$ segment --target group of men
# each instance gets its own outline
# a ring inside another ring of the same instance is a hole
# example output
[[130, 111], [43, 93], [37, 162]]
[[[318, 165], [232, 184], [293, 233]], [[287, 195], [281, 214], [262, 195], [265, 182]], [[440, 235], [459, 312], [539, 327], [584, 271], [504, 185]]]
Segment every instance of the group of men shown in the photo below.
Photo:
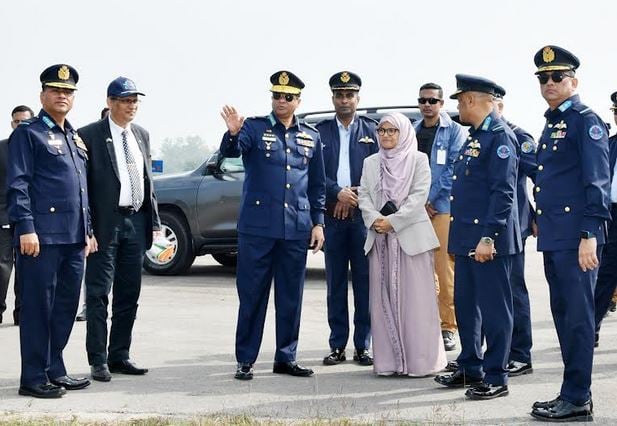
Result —
[[[62, 352], [68, 341], [76, 315], [84, 270], [87, 312], [86, 348], [93, 380], [111, 381], [112, 373], [142, 375], [148, 370], [139, 367], [129, 358], [131, 336], [140, 294], [143, 257], [160, 225], [152, 183], [149, 138], [147, 131], [132, 122], [136, 114], [141, 93], [130, 78], [118, 77], [106, 88], [109, 116], [77, 130], [66, 118], [73, 105], [79, 75], [73, 67], [58, 63], [47, 68], [40, 75], [42, 108], [36, 117], [28, 107], [16, 107], [12, 114], [14, 130], [8, 140], [0, 142], [0, 187], [7, 191], [0, 193], [2, 228], [0, 235], [0, 269], [2, 312], [6, 307], [4, 303], [14, 252], [16, 305], [14, 320], [20, 327], [21, 371], [19, 394], [41, 398], [59, 398], [69, 390], [83, 389], [91, 384], [87, 378], [75, 378], [68, 375], [63, 360]], [[111, 329], [107, 335], [108, 298], [113, 288]]]
[[[557, 399], [534, 402], [531, 415], [545, 421], [593, 420], [590, 386], [594, 339], [617, 284], [617, 226], [606, 226], [617, 211], [617, 184], [614, 172], [617, 148], [612, 138], [609, 164], [608, 126], [576, 95], [578, 58], [559, 46], [545, 46], [534, 56], [541, 93], [549, 107], [539, 147], [529, 133], [502, 118], [504, 88], [489, 79], [457, 73], [457, 91], [450, 97], [457, 100], [461, 123], [471, 126], [469, 132], [440, 110], [444, 103], [442, 87], [430, 82], [420, 87], [418, 102], [424, 119], [415, 123], [419, 150], [429, 155], [432, 178], [426, 209], [442, 246], [434, 255], [443, 342], [447, 350], [455, 350], [454, 332], [458, 329], [462, 352], [448, 367], [451, 373], [435, 377], [439, 384], [450, 387], [470, 387], [465, 394], [470, 399], [490, 399], [508, 395], [508, 377], [532, 373], [531, 352], [532, 341], [529, 299], [524, 277], [524, 244], [528, 235], [538, 236], [538, 249], [544, 252], [545, 273], [550, 289], [551, 306], [565, 366], [563, 383]], [[242, 158], [246, 173], [240, 213], [237, 286], [240, 302], [236, 335], [237, 380], [252, 380], [254, 366], [260, 347], [270, 287], [274, 278], [276, 314], [276, 349], [273, 373], [310, 377], [314, 372], [296, 363], [302, 293], [307, 248], [319, 249], [325, 243], [330, 353], [322, 360], [326, 366], [345, 362], [350, 331], [347, 298], [349, 268], [354, 298], [354, 362], [371, 366], [368, 300], [368, 264], [362, 252], [366, 231], [359, 213], [357, 192], [364, 159], [377, 151], [376, 122], [356, 114], [362, 79], [350, 71], [337, 72], [329, 79], [335, 116], [312, 127], [295, 117], [304, 83], [290, 71], [278, 71], [271, 76], [272, 112], [267, 116], [244, 119], [233, 106], [225, 106], [221, 114], [228, 128], [221, 142], [222, 155]], [[527, 192], [527, 179], [534, 181], [535, 210], [531, 205]], [[617, 92], [612, 97], [617, 115]]]

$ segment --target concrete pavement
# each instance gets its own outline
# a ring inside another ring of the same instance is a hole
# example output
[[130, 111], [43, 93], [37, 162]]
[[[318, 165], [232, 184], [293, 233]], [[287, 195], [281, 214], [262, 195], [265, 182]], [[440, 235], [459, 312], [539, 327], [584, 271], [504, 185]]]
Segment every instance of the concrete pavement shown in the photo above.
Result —
[[[349, 361], [337, 366], [323, 366], [321, 361], [328, 351], [325, 280], [322, 255], [309, 255], [309, 269], [305, 292], [298, 358], [299, 362], [316, 370], [313, 378], [300, 378], [276, 375], [271, 372], [274, 349], [274, 306], [269, 308], [261, 354], [255, 367], [255, 379], [248, 382], [235, 381], [234, 336], [237, 305], [233, 270], [219, 266], [209, 256], [198, 258], [189, 275], [181, 277], [159, 277], [146, 275], [133, 339], [132, 358], [139, 364], [150, 369], [150, 373], [142, 377], [115, 375], [110, 383], [95, 382], [85, 390], [70, 392], [60, 400], [40, 400], [16, 395], [20, 370], [18, 328], [12, 325], [10, 315], [5, 315], [5, 324], [0, 325], [0, 418], [50, 416], [61, 418], [74, 415], [79, 419], [113, 421], [136, 417], [160, 416], [183, 418], [214, 414], [247, 415], [262, 419], [284, 420], [347, 419], [370, 422], [416, 421], [422, 423], [471, 424], [524, 424], [536, 422], [528, 415], [532, 403], [539, 399], [552, 399], [559, 390], [562, 373], [561, 357], [548, 303], [548, 289], [543, 274], [541, 255], [535, 252], [535, 240], [528, 239], [527, 277], [531, 300], [534, 341], [533, 356], [534, 374], [510, 379], [510, 396], [490, 401], [467, 401], [462, 390], [451, 390], [438, 386], [431, 378], [375, 377], [370, 368], [361, 367]], [[614, 409], [617, 393], [617, 314], [605, 319], [594, 365], [593, 386], [596, 424], [617, 424], [617, 413]], [[81, 376], [89, 374], [85, 350], [85, 323], [76, 323], [65, 357], [70, 375]], [[448, 359], [454, 359], [457, 353], [449, 352]]]

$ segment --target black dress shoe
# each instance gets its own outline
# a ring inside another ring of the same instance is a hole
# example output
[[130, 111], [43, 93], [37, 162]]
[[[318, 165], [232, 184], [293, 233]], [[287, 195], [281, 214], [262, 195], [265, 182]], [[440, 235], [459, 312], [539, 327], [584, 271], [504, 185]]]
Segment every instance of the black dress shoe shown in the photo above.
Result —
[[294, 360], [290, 362], [275, 362], [273, 366], [273, 373], [280, 374], [287, 374], [292, 376], [303, 377], [308, 377], [313, 375], [313, 370], [299, 366]]
[[93, 379], [97, 381], [108, 382], [112, 379], [112, 376], [109, 369], [107, 364], [100, 364], [91, 366], [91, 375]]
[[593, 421], [593, 408], [591, 400], [584, 404], [579, 406], [557, 398], [555, 403], [547, 407], [533, 408], [531, 415], [537, 419], [548, 422]]
[[438, 383], [444, 386], [448, 387], [457, 388], [469, 386], [482, 384], [484, 378], [480, 377], [475, 377], [467, 376], [463, 371], [459, 370], [449, 375], [440, 375], [436, 376], [434, 380]]
[[50, 382], [54, 385], [65, 388], [67, 390], [77, 390], [82, 389], [90, 385], [92, 383], [88, 379], [84, 378], [73, 378], [69, 376], [65, 375], [57, 378], [51, 379]]
[[18, 391], [19, 395], [36, 397], [37, 398], [59, 398], [66, 394], [66, 391], [63, 387], [54, 385], [49, 383], [40, 384], [29, 386], [21, 385]]
[[594, 348], [599, 347], [599, 336], [600, 338], [599, 332], [597, 332], [595, 333]]
[[509, 361], [507, 368], [509, 377], [514, 377], [533, 373], [532, 363], [526, 363], [515, 361]]
[[110, 373], [117, 373], [131, 375], [143, 375], [147, 373], [149, 369], [137, 367], [135, 363], [128, 359], [117, 362], [108, 362]]
[[242, 380], [249, 380], [253, 379], [253, 365], [249, 363], [238, 363], [236, 372], [234, 376], [235, 379]]
[[453, 372], [451, 373], [458, 371], [459, 367], [458, 363], [455, 359], [454, 361], [448, 361], [448, 362], [445, 368], [445, 371], [449, 372]]
[[345, 351], [344, 349], [333, 349], [330, 354], [327, 355], [323, 360], [323, 364], [326, 365], [336, 365], [346, 360]]
[[509, 393], [507, 385], [494, 385], [486, 383], [482, 383], [467, 390], [465, 394], [469, 399], [478, 400], [486, 400], [501, 397], [507, 396]]
[[360, 365], [365, 366], [369, 366], [373, 365], [373, 359], [370, 355], [368, 350], [366, 349], [356, 349], [354, 353], [354, 355], [353, 360]]

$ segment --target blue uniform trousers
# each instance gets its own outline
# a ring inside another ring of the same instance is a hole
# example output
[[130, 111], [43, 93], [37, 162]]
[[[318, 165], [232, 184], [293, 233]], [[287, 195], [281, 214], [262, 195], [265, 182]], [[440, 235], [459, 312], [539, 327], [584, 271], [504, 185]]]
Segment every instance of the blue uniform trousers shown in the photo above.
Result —
[[[572, 250], [551, 251], [544, 252], [544, 266], [546, 278], [549, 284], [551, 309], [559, 341], [563, 361], [565, 366], [560, 394], [561, 398], [574, 404], [581, 405], [589, 400], [593, 359], [594, 343], [594, 290], [598, 269], [584, 272], [580, 269], [578, 261], [578, 249]], [[601, 258], [602, 245], [598, 249], [598, 258]]]
[[[507, 385], [507, 365], [513, 328], [512, 307], [512, 296], [510, 284], [510, 277], [512, 266], [512, 256], [500, 256], [489, 262], [479, 263], [467, 256], [457, 255], [455, 259], [455, 275], [454, 298], [456, 316], [461, 344], [461, 352], [457, 359], [459, 366], [470, 377], [484, 377], [484, 382], [496, 385]], [[487, 348], [483, 357], [482, 350], [482, 336], [483, 332], [487, 343]]]
[[274, 277], [274, 288], [276, 319], [276, 343], [275, 362], [295, 361], [297, 349], [308, 244], [308, 240], [284, 240], [239, 233], [237, 273], [237, 290], [240, 302], [236, 334], [236, 358], [238, 362], [254, 363], [257, 358], [263, 335], [263, 331], [272, 281]]
[[[138, 304], [141, 288], [143, 258], [146, 250], [146, 236], [145, 213], [142, 211], [125, 217], [114, 227], [112, 239], [107, 246], [90, 255], [86, 267], [86, 301], [87, 323], [86, 345], [89, 365], [98, 365], [110, 362], [117, 362], [129, 359], [132, 332], [138, 308]], [[108, 338], [107, 317], [108, 317], [109, 293], [113, 291], [111, 328], [109, 334], [109, 346], [107, 346]]]
[[529, 296], [526, 285], [524, 273], [525, 267], [525, 250], [524, 250], [526, 239], [523, 239], [523, 251], [512, 256], [512, 272], [510, 281], [512, 291], [513, 313], [513, 330], [509, 360], [527, 363], [531, 363], [532, 332]]
[[84, 268], [84, 243], [74, 244], [41, 245], [40, 254], [36, 257], [22, 255], [16, 249], [16, 266], [22, 283], [22, 301], [20, 321], [20, 340], [22, 369], [20, 383], [24, 386], [32, 386], [45, 383], [52, 379], [66, 375], [62, 352], [68, 341], [73, 325], [79, 302], [80, 289]]
[[612, 220], [609, 227], [607, 243], [604, 246], [595, 289], [595, 322], [596, 332], [599, 332], [602, 320], [608, 311], [614, 291], [617, 287], [617, 204], [613, 203], [611, 212]]
[[325, 239], [325, 264], [326, 268], [328, 321], [331, 331], [329, 341], [330, 348], [334, 349], [338, 348], [342, 349], [346, 347], [349, 335], [348, 284], [348, 272], [351, 265], [351, 277], [354, 300], [354, 332], [353, 341], [356, 349], [368, 349], [370, 344], [369, 286], [369, 279], [368, 260], [364, 253], [364, 246], [367, 232], [358, 209], [355, 215], [350, 220], [341, 220], [326, 216]]

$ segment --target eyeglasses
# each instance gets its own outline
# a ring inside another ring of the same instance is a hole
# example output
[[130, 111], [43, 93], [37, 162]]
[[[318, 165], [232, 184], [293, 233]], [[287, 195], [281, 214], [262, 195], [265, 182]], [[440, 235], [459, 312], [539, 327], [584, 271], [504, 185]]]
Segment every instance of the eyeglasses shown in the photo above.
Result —
[[419, 99], [418, 97], [418, 103], [423, 105], [427, 103], [427, 101], [430, 105], [434, 105], [442, 101], [442, 99], [434, 98], [433, 97], [429, 98], [420, 97]]
[[334, 97], [337, 99], [342, 99], [344, 98], [349, 99], [353, 99], [356, 95], [356, 93], [354, 92], [337, 92], [339, 91], [335, 92]]
[[141, 102], [139, 99], [135, 98], [114, 98], [114, 100], [126, 105], [136, 105], [140, 103]]
[[284, 97], [285, 101], [288, 102], [292, 102], [296, 97], [296, 95], [280, 93], [278, 92], [274, 92], [272, 95], [273, 99], [278, 100]]
[[386, 134], [389, 136], [392, 136], [399, 132], [399, 129], [395, 128], [377, 128], [376, 131], [379, 136], [382, 136]]
[[566, 77], [573, 77], [573, 73], [569, 72], [558, 71], [554, 71], [551, 73], [541, 73], [537, 75], [538, 81], [539, 79], [540, 84], [545, 84], [548, 82], [549, 78], [554, 82], [556, 83], [560, 83]]

